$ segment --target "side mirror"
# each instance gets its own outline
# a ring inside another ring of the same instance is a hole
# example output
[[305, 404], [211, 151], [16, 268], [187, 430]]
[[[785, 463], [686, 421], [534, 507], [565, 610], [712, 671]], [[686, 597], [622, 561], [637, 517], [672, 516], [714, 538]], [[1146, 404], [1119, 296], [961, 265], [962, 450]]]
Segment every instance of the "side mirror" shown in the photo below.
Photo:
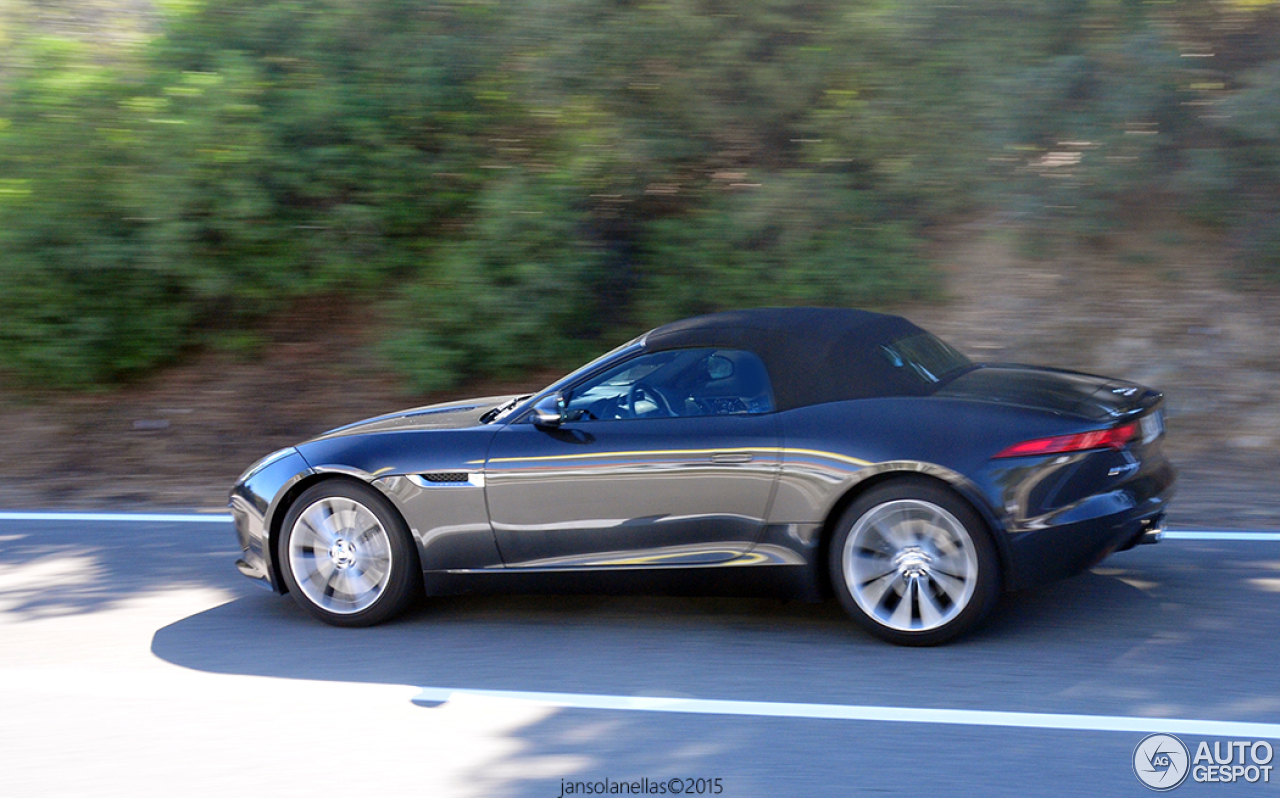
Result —
[[565, 421], [565, 401], [562, 393], [556, 392], [539, 399], [532, 409], [531, 418], [535, 426], [542, 428], [557, 428]]

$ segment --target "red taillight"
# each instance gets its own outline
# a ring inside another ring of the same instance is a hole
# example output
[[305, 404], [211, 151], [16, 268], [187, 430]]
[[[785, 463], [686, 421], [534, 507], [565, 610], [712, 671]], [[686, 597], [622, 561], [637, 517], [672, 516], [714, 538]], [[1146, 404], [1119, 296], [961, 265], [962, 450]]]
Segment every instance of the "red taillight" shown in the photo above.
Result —
[[1137, 423], [1130, 423], [1113, 428], [1070, 435], [1058, 436], [1029, 440], [1010, 446], [994, 456], [998, 458], [1045, 455], [1107, 448], [1118, 450], [1137, 436], [1139, 428]]

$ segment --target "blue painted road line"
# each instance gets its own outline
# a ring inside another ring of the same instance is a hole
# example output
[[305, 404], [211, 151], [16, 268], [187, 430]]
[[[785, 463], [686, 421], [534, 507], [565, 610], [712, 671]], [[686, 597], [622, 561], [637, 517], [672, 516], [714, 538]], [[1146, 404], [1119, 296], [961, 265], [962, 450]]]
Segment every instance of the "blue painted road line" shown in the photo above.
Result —
[[[28, 511], [0, 511], [0, 521], [44, 521], [55, 522], [68, 521], [193, 523], [228, 523], [232, 520], [230, 514], [224, 513], [119, 513], [95, 512]], [[1226, 541], [1280, 542], [1280, 532], [1271, 531], [1224, 530], [1164, 530], [1163, 540]]]
[[478, 690], [426, 687], [412, 700], [415, 704], [434, 706], [459, 698], [474, 697], [508, 700], [561, 708], [841, 720], [938, 724], [1103, 732], [1167, 733], [1255, 739], [1260, 738], [1280, 739], [1280, 724], [1229, 721], [972, 710], [728, 700], [492, 690]]
[[93, 522], [110, 522], [143, 523], [157, 522], [170, 523], [230, 523], [232, 519], [230, 513], [188, 514], [100, 513], [84, 512], [38, 512], [0, 511], [0, 521]]
[[1217, 531], [1165, 530], [1162, 536], [1164, 540], [1200, 540], [1223, 541], [1280, 541], [1280, 532], [1246, 531]]

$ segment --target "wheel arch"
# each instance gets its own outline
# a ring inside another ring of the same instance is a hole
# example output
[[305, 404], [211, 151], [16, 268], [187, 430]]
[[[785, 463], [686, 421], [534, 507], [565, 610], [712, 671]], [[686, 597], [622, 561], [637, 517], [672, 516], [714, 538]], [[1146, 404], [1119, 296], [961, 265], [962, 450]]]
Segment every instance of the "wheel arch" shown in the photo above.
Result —
[[[833, 595], [829, 574], [829, 549], [839, 521], [849, 506], [868, 491], [892, 481], [914, 479], [926, 481], [941, 487], [956, 496], [972, 508], [985, 523], [997, 553], [1002, 574], [1007, 574], [1011, 566], [1011, 556], [1003, 525], [992, 510], [988, 502], [981, 498], [979, 490], [960, 475], [940, 467], [932, 467], [925, 464], [905, 463], [901, 464], [885, 464], [847, 489], [832, 506], [823, 521], [815, 565], [824, 595]], [[1007, 586], [1013, 582], [1006, 577], [1001, 582]]]

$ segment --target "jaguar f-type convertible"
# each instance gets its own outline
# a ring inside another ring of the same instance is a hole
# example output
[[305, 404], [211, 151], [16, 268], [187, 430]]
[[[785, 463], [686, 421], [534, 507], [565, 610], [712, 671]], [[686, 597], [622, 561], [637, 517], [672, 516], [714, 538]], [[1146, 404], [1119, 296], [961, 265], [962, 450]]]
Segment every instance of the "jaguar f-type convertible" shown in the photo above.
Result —
[[388, 620], [422, 596], [479, 591], [644, 591], [688, 593], [767, 593], [817, 601], [834, 593], [852, 618], [873, 634], [898, 644], [927, 645], [951, 640], [980, 622], [1001, 594], [1080, 572], [1116, 551], [1158, 539], [1176, 477], [1164, 455], [1162, 394], [1130, 382], [1047, 368], [979, 364], [903, 318], [856, 310], [788, 307], [719, 313], [659, 326], [535, 393], [418, 407], [345, 426], [258, 460], [235, 482], [229, 501], [243, 553], [238, 568], [332, 625], [365, 626]]

